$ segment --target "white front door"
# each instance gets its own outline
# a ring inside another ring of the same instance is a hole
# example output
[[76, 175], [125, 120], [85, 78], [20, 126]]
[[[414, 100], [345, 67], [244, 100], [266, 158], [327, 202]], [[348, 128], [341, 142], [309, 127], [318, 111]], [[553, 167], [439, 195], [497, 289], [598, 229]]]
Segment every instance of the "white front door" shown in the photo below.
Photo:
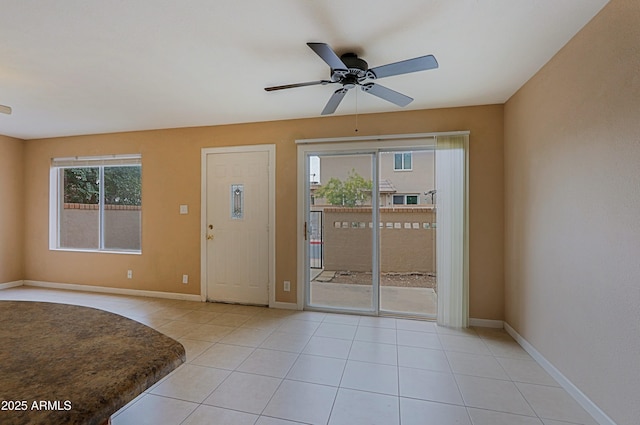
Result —
[[265, 305], [269, 305], [270, 259], [269, 249], [270, 245], [269, 231], [270, 215], [269, 151], [247, 151], [231, 152], [206, 153], [206, 287], [208, 300]]

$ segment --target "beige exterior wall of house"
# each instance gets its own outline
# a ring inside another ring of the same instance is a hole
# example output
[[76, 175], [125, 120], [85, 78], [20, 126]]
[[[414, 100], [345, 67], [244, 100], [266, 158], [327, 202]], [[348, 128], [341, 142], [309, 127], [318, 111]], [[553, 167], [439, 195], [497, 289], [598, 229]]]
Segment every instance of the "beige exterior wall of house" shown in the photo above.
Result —
[[24, 276], [24, 193], [25, 189], [24, 182], [24, 141], [0, 135], [0, 284], [22, 280]]
[[[414, 194], [419, 196], [419, 205], [431, 204], [431, 197], [424, 194], [430, 190], [435, 189], [435, 158], [434, 151], [412, 151], [412, 169], [398, 171], [394, 170], [394, 152], [381, 152], [379, 158], [379, 167], [380, 171], [379, 180], [389, 180], [395, 188], [397, 194]], [[372, 180], [372, 174], [370, 157], [361, 155], [348, 155], [344, 156], [320, 156], [320, 183], [325, 184], [333, 177], [343, 180], [347, 178], [350, 171], [354, 170], [367, 180]], [[380, 207], [393, 207], [393, 194], [381, 194]], [[324, 200], [320, 199], [318, 204], [322, 204]]]
[[372, 179], [371, 159], [369, 155], [329, 155], [320, 157], [320, 184], [324, 185], [332, 178], [337, 178], [344, 181], [348, 176], [350, 171], [354, 170], [364, 178], [368, 180]]
[[[435, 155], [433, 150], [428, 151], [412, 151], [412, 167], [411, 171], [398, 171], [394, 170], [394, 153], [380, 153], [380, 178], [390, 180], [397, 190], [398, 194], [419, 194], [419, 204], [431, 204], [431, 197], [424, 195], [427, 191], [435, 189]], [[388, 203], [380, 206], [391, 206], [392, 199], [387, 199]]]
[[506, 321], [619, 425], [636, 425], [640, 416], [640, 282], [640, 171], [640, 3], [636, 0], [613, 0], [524, 86], [506, 104], [505, 109]]
[[[276, 301], [296, 303], [297, 252], [303, 242], [297, 240], [297, 192], [296, 139], [350, 136], [352, 131], [353, 116], [333, 116], [306, 119], [259, 123], [54, 138], [24, 141], [25, 194], [24, 263], [24, 279], [192, 294], [200, 293], [200, 172], [201, 148], [255, 144], [276, 144]], [[359, 115], [359, 135], [370, 135], [470, 130], [470, 209], [470, 313], [473, 318], [503, 319], [503, 222], [501, 209], [495, 207], [503, 203], [502, 157], [503, 142], [503, 105], [484, 106]], [[138, 153], [142, 155], [142, 184], [143, 198], [142, 221], [142, 255], [129, 255], [51, 251], [48, 246], [49, 172], [51, 157]], [[179, 204], [189, 204], [189, 215], [179, 215]], [[285, 280], [290, 281], [292, 290], [286, 293], [282, 287]], [[189, 274], [189, 285], [181, 284], [183, 274]], [[133, 270], [133, 279], [126, 279], [128, 269]]]

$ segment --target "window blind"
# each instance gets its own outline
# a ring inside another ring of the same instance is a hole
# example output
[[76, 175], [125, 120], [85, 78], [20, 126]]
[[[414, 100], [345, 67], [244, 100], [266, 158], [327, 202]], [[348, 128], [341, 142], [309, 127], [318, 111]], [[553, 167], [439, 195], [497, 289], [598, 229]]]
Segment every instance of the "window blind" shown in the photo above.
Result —
[[124, 166], [141, 165], [141, 154], [128, 154], [126, 155], [87, 156], [70, 157], [60, 158], [53, 158], [51, 161], [51, 166], [59, 168], [72, 167], [85, 167], [108, 166]]

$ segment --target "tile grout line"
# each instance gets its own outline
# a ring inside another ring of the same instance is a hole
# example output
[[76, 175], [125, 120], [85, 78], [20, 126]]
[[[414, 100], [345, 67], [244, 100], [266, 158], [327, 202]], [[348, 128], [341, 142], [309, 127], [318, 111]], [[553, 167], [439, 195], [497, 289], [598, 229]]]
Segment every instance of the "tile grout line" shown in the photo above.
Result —
[[398, 409], [398, 425], [402, 425], [402, 420], [401, 397], [400, 373], [400, 358], [398, 340], [398, 335], [397, 320], [395, 325], [395, 340], [396, 362], [397, 383], [398, 391], [397, 401]]
[[538, 414], [529, 401], [524, 395], [520, 389], [516, 384], [516, 383], [501, 363], [497, 360], [496, 356], [493, 352], [488, 344], [481, 338], [483, 343], [487, 348], [492, 355], [493, 358], [500, 367], [504, 372], [509, 379], [509, 380], [517, 390], [520, 395], [527, 404], [538, 420], [542, 423], [544, 423], [542, 418]]
[[[360, 324], [356, 325], [356, 330], [349, 346], [349, 347], [342, 372], [336, 388], [336, 391], [327, 420], [327, 425], [330, 422], [335, 406], [341, 387], [342, 382], [353, 346], [354, 338], [355, 340], [355, 335]], [[358, 324], [359, 322], [361, 320], [358, 320]], [[324, 324], [324, 319], [323, 322]]]
[[[145, 301], [143, 305], [137, 305], [133, 301], [140, 301], [134, 298], [125, 297], [126, 301], [120, 301], [118, 297], [112, 296], [108, 298], [95, 298], [98, 305], [94, 302], [92, 304], [88, 298], [66, 300], [57, 294], [46, 293], [36, 297], [28, 297], [27, 301], [42, 301], [41, 298], [46, 298], [45, 302], [61, 302], [72, 303], [78, 305], [84, 305], [116, 313], [135, 320], [132, 316], [121, 311], [130, 309], [135, 311], [138, 306], [146, 313], [143, 316], [150, 310], [157, 306], [159, 308], [152, 310], [155, 312], [165, 309], [182, 309], [191, 312], [204, 311], [204, 309], [197, 309], [185, 308], [186, 304], [182, 302], [176, 301], [173, 303], [159, 303], [155, 304], [155, 301]], [[500, 356], [495, 354], [488, 342], [491, 338], [486, 338], [479, 334], [477, 335], [482, 341], [484, 346], [488, 348], [490, 354], [486, 355], [493, 358], [500, 366], [501, 370], [505, 372], [509, 382], [516, 386], [520, 395], [525, 401], [538, 420], [542, 422], [542, 419], [534, 409], [530, 402], [526, 398], [520, 389], [517, 384], [522, 383], [553, 388], [562, 388], [557, 386], [541, 384], [530, 383], [520, 380], [517, 381], [509, 375], [503, 364], [498, 361], [499, 358], [512, 359], [518, 359], [517, 355], [512, 357], [507, 355]], [[349, 347], [340, 379], [336, 388], [336, 394], [329, 415], [330, 420], [336, 402], [338, 393], [341, 388], [347, 365], [349, 361], [358, 362], [361, 360], [350, 360], [357, 333], [359, 329], [370, 328], [380, 328], [376, 326], [366, 326], [371, 323], [360, 324], [360, 319], [356, 327], [356, 332], [350, 340]], [[287, 378], [288, 375], [295, 364], [300, 358], [316, 334], [320, 326], [324, 323], [336, 325], [347, 325], [342, 323], [324, 322], [329, 316], [325, 315], [320, 322], [311, 321], [320, 324], [309, 337], [302, 349], [293, 352], [289, 351], [284, 352], [295, 353], [295, 359], [287, 371], [267, 403], [271, 402], [272, 398]], [[282, 322], [278, 327], [265, 329], [267, 336], [256, 346], [247, 347], [246, 345], [228, 344], [252, 349], [248, 356], [225, 377], [204, 399], [205, 400], [223, 384], [233, 372], [239, 372], [238, 369], [252, 354], [256, 352], [267, 339], [280, 329]], [[401, 345], [398, 342], [398, 325], [396, 321], [395, 326], [395, 339], [396, 365], [398, 392], [397, 396], [399, 412], [399, 420], [401, 421], [402, 417], [400, 407], [401, 398], [400, 391], [400, 368], [399, 353]], [[117, 416], [124, 412], [146, 397], [151, 395], [155, 397], [178, 400], [196, 404], [199, 406], [207, 405], [178, 398], [155, 394], [145, 391], [133, 404], [126, 406], [125, 410], [120, 411]], [[206, 343], [210, 343], [210, 345], [185, 364], [191, 364], [195, 366], [219, 369], [212, 366], [196, 365], [191, 363], [207, 351], [218, 344], [226, 344], [220, 342], [224, 337], [214, 342], [203, 340], [197, 340]], [[458, 374], [453, 373], [450, 359], [448, 353], [459, 352], [455, 350], [445, 350], [443, 346], [441, 349], [444, 353], [458, 390], [461, 396], [460, 386], [458, 382]], [[168, 320], [163, 326], [171, 323], [182, 322], [179, 316]], [[468, 336], [445, 333], [441, 333], [436, 330], [437, 339], [441, 342], [441, 335]], [[184, 322], [190, 323], [194, 326], [200, 326], [210, 324], [215, 324], [215, 318], [210, 323]], [[470, 420], [471, 420], [469, 410], [473, 406], [467, 406], [462, 396], [462, 400]], [[235, 325], [232, 332], [242, 328], [246, 321], [241, 324]], [[153, 385], [155, 387], [171, 377], [171, 374]], [[507, 413], [497, 410], [483, 408], [476, 409], [494, 412]], [[262, 317], [260, 313], [247, 314], [254, 318]], [[282, 319], [289, 320], [299, 320], [293, 317], [283, 316]], [[336, 358], [331, 356], [312, 354], [308, 355], [330, 358]], [[516, 415], [532, 418], [535, 416], [512, 413]], [[371, 391], [357, 390], [359, 391], [377, 394], [384, 394]], [[323, 338], [342, 340], [341, 338], [336, 338], [324, 336]], [[282, 351], [277, 349], [269, 348], [264, 348], [265, 350]], [[198, 407], [195, 408], [186, 418], [190, 417]], [[264, 408], [256, 420], [257, 422], [264, 411]], [[157, 326], [149, 326], [152, 328], [158, 330]], [[473, 354], [466, 351], [461, 351], [462, 353]], [[374, 342], [380, 344], [387, 344], [384, 342]], [[263, 376], [255, 373], [251, 373], [252, 375]], [[225, 408], [223, 409], [236, 411], [236, 409], [229, 409]], [[378, 364], [375, 361], [371, 362], [364, 362]], [[296, 332], [283, 332], [294, 334]], [[436, 402], [442, 404], [451, 404], [447, 403]], [[493, 378], [484, 377], [488, 380]], [[502, 381], [506, 379], [496, 379]], [[244, 313], [234, 313], [237, 314], [246, 314]], [[185, 316], [190, 313], [184, 313]], [[424, 400], [418, 398], [415, 400]], [[229, 313], [234, 314], [231, 310]], [[257, 328], [248, 328], [251, 329], [259, 329]], [[330, 384], [326, 386], [332, 387]], [[303, 319], [301, 321], [308, 321]], [[247, 413], [249, 412], [237, 411]], [[466, 374], [460, 374], [461, 376]], [[424, 333], [424, 331], [419, 332]], [[571, 424], [571, 422], [566, 423]]]

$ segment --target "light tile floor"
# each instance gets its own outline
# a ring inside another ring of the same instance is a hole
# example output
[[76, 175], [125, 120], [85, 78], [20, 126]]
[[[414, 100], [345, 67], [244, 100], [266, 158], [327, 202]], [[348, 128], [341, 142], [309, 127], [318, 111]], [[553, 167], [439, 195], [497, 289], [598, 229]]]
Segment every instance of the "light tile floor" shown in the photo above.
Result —
[[596, 424], [593, 419], [504, 331], [484, 328], [458, 330], [439, 327], [432, 322], [280, 310], [255, 307], [100, 294], [24, 287], [0, 290], [0, 299], [46, 301], [91, 306], [124, 315], [148, 325], [180, 341], [187, 350], [187, 362], [115, 414], [112, 419], [114, 425], [142, 424], [183, 425], [213, 424], [248, 425], [336, 424], [392, 425], [396, 424], [529, 425]]

